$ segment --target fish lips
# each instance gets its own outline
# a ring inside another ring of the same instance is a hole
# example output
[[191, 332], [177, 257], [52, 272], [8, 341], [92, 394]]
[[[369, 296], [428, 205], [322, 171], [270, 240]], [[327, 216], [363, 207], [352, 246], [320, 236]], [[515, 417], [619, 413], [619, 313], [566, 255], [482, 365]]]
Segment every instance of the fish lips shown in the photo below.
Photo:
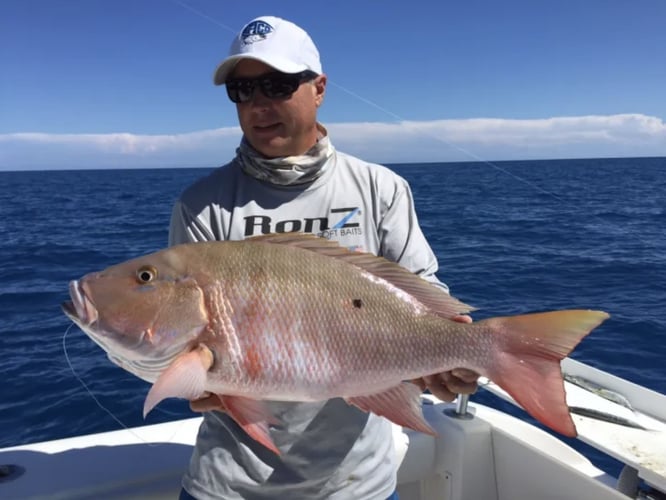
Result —
[[80, 326], [85, 327], [89, 327], [98, 320], [98, 313], [96, 308], [92, 302], [88, 299], [79, 281], [74, 280], [69, 283], [69, 289], [71, 301], [66, 301], [61, 304], [64, 313], [73, 321]]

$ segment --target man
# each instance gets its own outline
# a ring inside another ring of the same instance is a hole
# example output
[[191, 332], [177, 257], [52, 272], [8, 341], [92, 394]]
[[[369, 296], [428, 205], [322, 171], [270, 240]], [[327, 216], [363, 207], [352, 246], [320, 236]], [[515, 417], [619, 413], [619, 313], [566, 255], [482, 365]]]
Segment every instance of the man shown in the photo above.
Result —
[[[207, 240], [238, 240], [260, 234], [297, 231], [310, 232], [339, 242], [343, 246], [380, 255], [400, 264], [446, 290], [436, 277], [437, 261], [419, 227], [409, 186], [403, 179], [382, 166], [370, 164], [335, 150], [324, 127], [317, 122], [317, 110], [323, 101], [327, 82], [315, 45], [305, 31], [290, 22], [274, 17], [260, 17], [247, 24], [233, 41], [229, 56], [218, 67], [213, 78], [216, 85], [225, 85], [229, 97], [236, 105], [243, 138], [234, 160], [188, 188], [174, 206], [170, 230], [170, 244]], [[270, 436], [282, 453], [278, 456], [249, 437], [224, 411], [219, 399], [213, 395], [191, 403], [191, 409], [205, 413], [180, 498], [269, 499], [378, 499], [395, 498], [396, 470], [391, 424], [383, 418], [359, 410], [340, 399], [311, 403], [268, 402], [279, 424], [270, 427]], [[472, 393], [476, 386], [474, 373], [462, 369], [456, 373], [437, 374], [415, 382], [443, 399], [452, 400], [455, 393]]]

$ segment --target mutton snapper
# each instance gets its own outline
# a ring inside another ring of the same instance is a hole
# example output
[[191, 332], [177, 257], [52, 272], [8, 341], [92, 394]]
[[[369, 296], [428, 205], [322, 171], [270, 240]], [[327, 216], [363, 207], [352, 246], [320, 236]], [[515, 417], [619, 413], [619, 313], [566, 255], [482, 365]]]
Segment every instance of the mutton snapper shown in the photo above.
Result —
[[71, 302], [63, 303], [64, 312], [107, 352], [112, 362], [153, 384], [145, 400], [144, 415], [165, 398], [177, 397], [194, 400], [209, 392], [218, 395], [229, 415], [255, 439], [277, 452], [267, 430], [274, 421], [261, 400], [316, 401], [339, 397], [363, 410], [374, 412], [396, 423], [426, 433], [435, 434], [421, 413], [419, 388], [408, 380], [457, 368], [468, 368], [488, 377], [509, 393], [526, 411], [546, 425], [569, 437], [577, 433], [567, 408], [559, 361], [570, 353], [580, 340], [609, 316], [602, 311], [570, 310], [486, 319], [467, 325], [449, 319], [474, 309], [398, 265], [375, 255], [351, 252], [327, 240], [299, 233], [257, 237], [242, 241], [190, 243], [176, 246], [114, 266], [70, 283]]

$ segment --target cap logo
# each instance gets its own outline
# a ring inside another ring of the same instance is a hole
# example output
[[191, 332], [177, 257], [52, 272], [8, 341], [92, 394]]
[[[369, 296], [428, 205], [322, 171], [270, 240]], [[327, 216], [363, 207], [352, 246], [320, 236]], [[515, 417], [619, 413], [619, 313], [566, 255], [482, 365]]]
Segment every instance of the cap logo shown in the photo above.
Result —
[[268, 35], [274, 31], [274, 28], [269, 24], [264, 21], [258, 20], [246, 25], [241, 34], [241, 39], [243, 44], [251, 44], [266, 39]]

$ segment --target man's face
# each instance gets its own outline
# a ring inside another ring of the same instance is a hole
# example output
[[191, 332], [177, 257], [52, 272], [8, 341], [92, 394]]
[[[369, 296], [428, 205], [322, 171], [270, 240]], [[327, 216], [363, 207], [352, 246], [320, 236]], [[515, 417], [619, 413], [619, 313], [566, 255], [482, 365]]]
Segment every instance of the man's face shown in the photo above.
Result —
[[[255, 149], [265, 156], [271, 158], [303, 154], [315, 144], [317, 139], [316, 116], [317, 109], [323, 100], [326, 82], [326, 75], [319, 75], [314, 81], [302, 83], [290, 97], [278, 99], [267, 98], [260, 89], [255, 88], [253, 96], [249, 101], [237, 104], [237, 110], [240, 126], [246, 138]], [[236, 65], [230, 78], [252, 78], [261, 76], [275, 71], [275, 69], [261, 62], [250, 59], [243, 59]]]

